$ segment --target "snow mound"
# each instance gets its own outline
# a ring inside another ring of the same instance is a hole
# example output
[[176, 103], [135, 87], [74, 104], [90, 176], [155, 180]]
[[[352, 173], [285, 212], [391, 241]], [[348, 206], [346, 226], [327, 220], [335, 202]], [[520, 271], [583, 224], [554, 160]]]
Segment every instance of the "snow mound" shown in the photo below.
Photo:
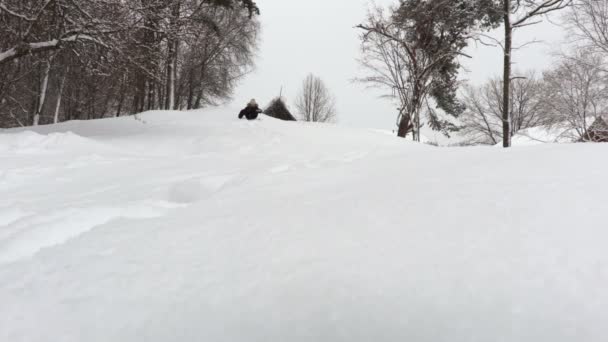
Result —
[[88, 231], [118, 218], [137, 219], [143, 219], [160, 217], [167, 210], [158, 206], [146, 206], [139, 204], [121, 208], [71, 208], [46, 214], [33, 215], [29, 217], [16, 215], [0, 229], [0, 264], [12, 262], [35, 255], [43, 249], [64, 243], [83, 234]]
[[[606, 225], [608, 144], [545, 144], [504, 150], [490, 147], [440, 148], [405, 141], [378, 131], [354, 129], [331, 125], [283, 122], [263, 116], [254, 122], [236, 120], [236, 109], [221, 108], [188, 112], [147, 112], [134, 117], [79, 122], [0, 132], [0, 298], [0, 341], [32, 342], [181, 341], [413, 341], [446, 342], [496, 341], [513, 342], [604, 342], [608, 302], [608, 262]], [[527, 145], [544, 133], [530, 130]]]
[[68, 149], [71, 150], [85, 150], [90, 148], [93, 143], [91, 139], [86, 139], [72, 132], [55, 133], [45, 134], [40, 134], [33, 131], [23, 131], [21, 132], [0, 134], [0, 153], [17, 153], [30, 154], [54, 152]]

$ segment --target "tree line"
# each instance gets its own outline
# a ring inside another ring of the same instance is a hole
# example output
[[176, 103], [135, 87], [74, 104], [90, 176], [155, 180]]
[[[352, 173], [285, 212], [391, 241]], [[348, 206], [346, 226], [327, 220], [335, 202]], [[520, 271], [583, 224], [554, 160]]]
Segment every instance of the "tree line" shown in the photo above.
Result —
[[[468, 136], [471, 143], [501, 144], [509, 148], [512, 135], [529, 127], [563, 125], [583, 139], [592, 120], [608, 110], [607, 104], [608, 4], [605, 0], [401, 0], [389, 7], [374, 6], [360, 25], [361, 53], [360, 63], [368, 73], [357, 80], [370, 86], [384, 88], [386, 96], [397, 101], [397, 135], [420, 141], [422, 127], [426, 126], [449, 135], [458, 130]], [[154, 109], [193, 109], [220, 103], [230, 98], [238, 81], [252, 69], [258, 41], [260, 12], [255, 2], [248, 0], [0, 0], [0, 127], [26, 126], [77, 119], [90, 119], [131, 114]], [[513, 41], [513, 31], [536, 24], [549, 14], [567, 9], [567, 23], [577, 42], [570, 52], [562, 53], [559, 64], [542, 74], [513, 70], [513, 51], [529, 42]], [[502, 50], [505, 62], [496, 68], [502, 75], [478, 87], [464, 86], [459, 79], [462, 59], [469, 58], [464, 51], [473, 40]], [[311, 75], [306, 78], [295, 104], [301, 120], [309, 121], [335, 121], [335, 100], [320, 78]], [[503, 33], [500, 38], [487, 33], [500, 27]]]
[[214, 104], [229, 99], [238, 81], [252, 69], [260, 28], [258, 17], [261, 12], [253, 0], [3, 0], [0, 4], [0, 111], [0, 127], [26, 126], [77, 119], [91, 119], [109, 116], [117, 116], [155, 109], [192, 109]]

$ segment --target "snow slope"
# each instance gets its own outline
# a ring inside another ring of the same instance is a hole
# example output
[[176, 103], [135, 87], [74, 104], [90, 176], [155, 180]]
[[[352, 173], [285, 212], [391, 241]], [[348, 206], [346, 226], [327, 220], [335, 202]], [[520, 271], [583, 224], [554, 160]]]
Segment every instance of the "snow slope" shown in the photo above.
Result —
[[547, 143], [568, 143], [575, 142], [580, 139], [580, 135], [577, 135], [576, 131], [566, 124], [561, 125], [549, 126], [541, 126], [529, 128], [518, 132], [512, 137], [512, 144], [515, 146], [535, 145]]
[[608, 317], [607, 186], [608, 144], [548, 144], [503, 150], [491, 147], [438, 148], [410, 143], [378, 132], [312, 124], [280, 122], [267, 117], [255, 122], [236, 121], [233, 111], [224, 109], [199, 112], [151, 112], [134, 117], [62, 124], [0, 133], [0, 341], [22, 342], [47, 341], [77, 342], [231, 341], [431, 341], [436, 342], [515, 341], [606, 341]]

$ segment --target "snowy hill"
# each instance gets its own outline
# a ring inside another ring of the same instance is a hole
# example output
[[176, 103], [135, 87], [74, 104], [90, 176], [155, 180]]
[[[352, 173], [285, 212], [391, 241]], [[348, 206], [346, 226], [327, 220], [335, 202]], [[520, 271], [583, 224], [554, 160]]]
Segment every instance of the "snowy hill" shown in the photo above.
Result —
[[38, 127], [35, 131], [7, 130], [0, 134], [0, 341], [22, 342], [249, 341], [429, 341], [437, 342], [512, 341], [607, 341], [608, 275], [607, 187], [608, 144], [548, 144], [503, 150], [492, 147], [438, 148], [410, 143], [378, 132], [312, 124], [282, 122], [266, 117], [256, 122], [238, 121], [228, 109], [198, 112], [152, 112], [132, 117]]

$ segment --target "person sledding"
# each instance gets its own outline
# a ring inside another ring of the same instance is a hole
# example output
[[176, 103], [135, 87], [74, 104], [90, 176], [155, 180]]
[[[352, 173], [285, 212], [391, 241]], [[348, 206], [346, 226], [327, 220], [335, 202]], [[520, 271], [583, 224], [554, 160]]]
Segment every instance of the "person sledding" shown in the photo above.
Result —
[[264, 111], [259, 108], [259, 107], [255, 99], [252, 99], [247, 105], [245, 109], [242, 110], [239, 114], [239, 119], [241, 119], [244, 117], [248, 120], [253, 120], [257, 119], [258, 115], [262, 113]]

